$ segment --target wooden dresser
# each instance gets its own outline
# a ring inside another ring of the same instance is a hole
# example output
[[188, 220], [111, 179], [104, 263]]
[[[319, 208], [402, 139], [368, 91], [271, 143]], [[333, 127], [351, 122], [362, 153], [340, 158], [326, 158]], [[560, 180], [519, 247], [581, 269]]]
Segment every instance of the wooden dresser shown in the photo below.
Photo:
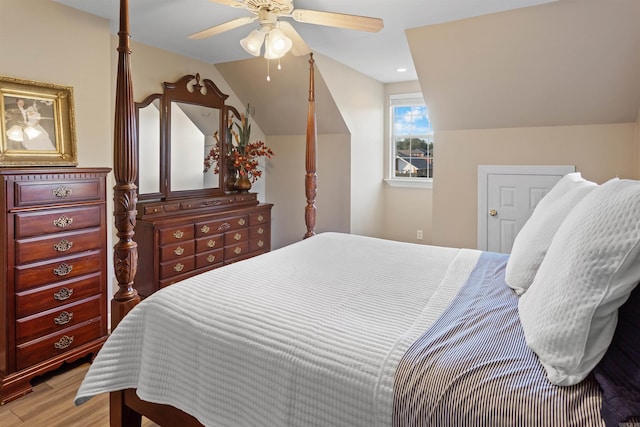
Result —
[[159, 202], [143, 202], [138, 204], [138, 216], [134, 239], [138, 245], [138, 268], [135, 282], [135, 286], [141, 296], [146, 297], [159, 289], [189, 277], [217, 267], [268, 252], [271, 246], [271, 204], [258, 204], [256, 193], [239, 193], [215, 197]]
[[4, 403], [30, 392], [32, 378], [58, 367], [62, 364], [97, 352], [107, 338], [107, 304], [106, 267], [107, 261], [105, 183], [109, 168], [13, 168], [0, 170], [2, 211], [0, 221], [2, 229], [1, 263], [0, 314], [3, 326], [0, 330], [0, 403]]

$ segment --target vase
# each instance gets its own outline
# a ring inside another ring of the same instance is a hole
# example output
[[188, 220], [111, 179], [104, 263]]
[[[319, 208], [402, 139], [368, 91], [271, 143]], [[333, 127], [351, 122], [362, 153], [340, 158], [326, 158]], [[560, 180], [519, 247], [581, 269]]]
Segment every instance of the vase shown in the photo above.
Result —
[[235, 184], [235, 187], [239, 192], [244, 193], [248, 192], [251, 188], [252, 184], [250, 180], [247, 176], [239, 174]]
[[225, 189], [227, 192], [231, 192], [236, 190], [236, 183], [238, 176], [237, 169], [232, 166], [231, 166], [227, 168], [228, 173], [227, 174], [225, 184]]

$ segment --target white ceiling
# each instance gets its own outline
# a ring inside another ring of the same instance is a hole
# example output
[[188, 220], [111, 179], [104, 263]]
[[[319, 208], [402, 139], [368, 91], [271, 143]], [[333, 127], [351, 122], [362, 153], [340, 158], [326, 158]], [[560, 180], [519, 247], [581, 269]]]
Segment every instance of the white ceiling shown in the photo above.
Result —
[[[418, 80], [404, 30], [502, 11], [552, 2], [557, 0], [294, 0], [295, 8], [377, 17], [384, 19], [384, 29], [377, 33], [370, 33], [306, 24], [290, 21], [311, 49], [384, 83]], [[218, 4], [205, 0], [129, 0], [130, 27], [132, 39], [145, 44], [181, 54], [207, 63], [218, 64], [252, 57], [239, 46], [239, 41], [259, 24], [253, 23], [207, 39], [193, 40], [186, 38], [191, 34], [238, 17], [250, 16], [247, 11]], [[112, 34], [118, 32], [119, 0], [53, 0], [60, 3], [110, 20]], [[395, 70], [400, 67], [407, 68], [407, 72], [399, 73]]]

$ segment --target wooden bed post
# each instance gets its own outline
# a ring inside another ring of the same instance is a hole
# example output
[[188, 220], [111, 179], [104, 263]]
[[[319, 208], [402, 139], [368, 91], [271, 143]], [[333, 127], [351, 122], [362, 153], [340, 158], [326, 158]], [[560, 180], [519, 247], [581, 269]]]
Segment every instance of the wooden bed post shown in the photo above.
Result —
[[[114, 189], [114, 220], [119, 240], [114, 246], [114, 269], [119, 288], [111, 301], [111, 330], [113, 331], [124, 317], [141, 300], [133, 286], [137, 266], [137, 245], [133, 240], [136, 217], [137, 189], [135, 182], [138, 164], [138, 154], [136, 124], [130, 60], [128, 0], [120, 0], [120, 20], [116, 90], [114, 136], [114, 174], [116, 182]], [[141, 416], [127, 407], [124, 400], [125, 396], [123, 391], [110, 392], [110, 427], [141, 426]]]
[[307, 231], [304, 236], [305, 239], [315, 235], [316, 208], [315, 201], [317, 190], [317, 176], [316, 172], [317, 158], [317, 131], [316, 126], [315, 103], [314, 72], [314, 64], [313, 53], [310, 53], [310, 57], [309, 61], [310, 67], [308, 109], [306, 143], [306, 163], [305, 188], [307, 204], [305, 211], [305, 220]]
[[114, 187], [114, 218], [119, 240], [114, 247], [114, 269], [119, 288], [111, 302], [111, 329], [115, 328], [127, 312], [140, 301], [137, 291], [132, 287], [137, 268], [137, 245], [133, 240], [136, 217], [137, 189], [135, 182], [138, 165], [138, 154], [137, 139], [130, 59], [128, 0], [120, 0], [120, 20], [117, 80], [115, 107], [114, 154], [114, 172], [116, 183]]

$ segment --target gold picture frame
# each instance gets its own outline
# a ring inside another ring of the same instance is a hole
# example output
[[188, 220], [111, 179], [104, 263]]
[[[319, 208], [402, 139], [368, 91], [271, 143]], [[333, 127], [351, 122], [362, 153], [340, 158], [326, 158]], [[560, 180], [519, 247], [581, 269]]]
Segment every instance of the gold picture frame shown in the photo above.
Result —
[[0, 76], [0, 131], [2, 136], [0, 140], [0, 167], [19, 166], [77, 166], [77, 150], [73, 95], [73, 88], [59, 85], [19, 79], [10, 77]]

